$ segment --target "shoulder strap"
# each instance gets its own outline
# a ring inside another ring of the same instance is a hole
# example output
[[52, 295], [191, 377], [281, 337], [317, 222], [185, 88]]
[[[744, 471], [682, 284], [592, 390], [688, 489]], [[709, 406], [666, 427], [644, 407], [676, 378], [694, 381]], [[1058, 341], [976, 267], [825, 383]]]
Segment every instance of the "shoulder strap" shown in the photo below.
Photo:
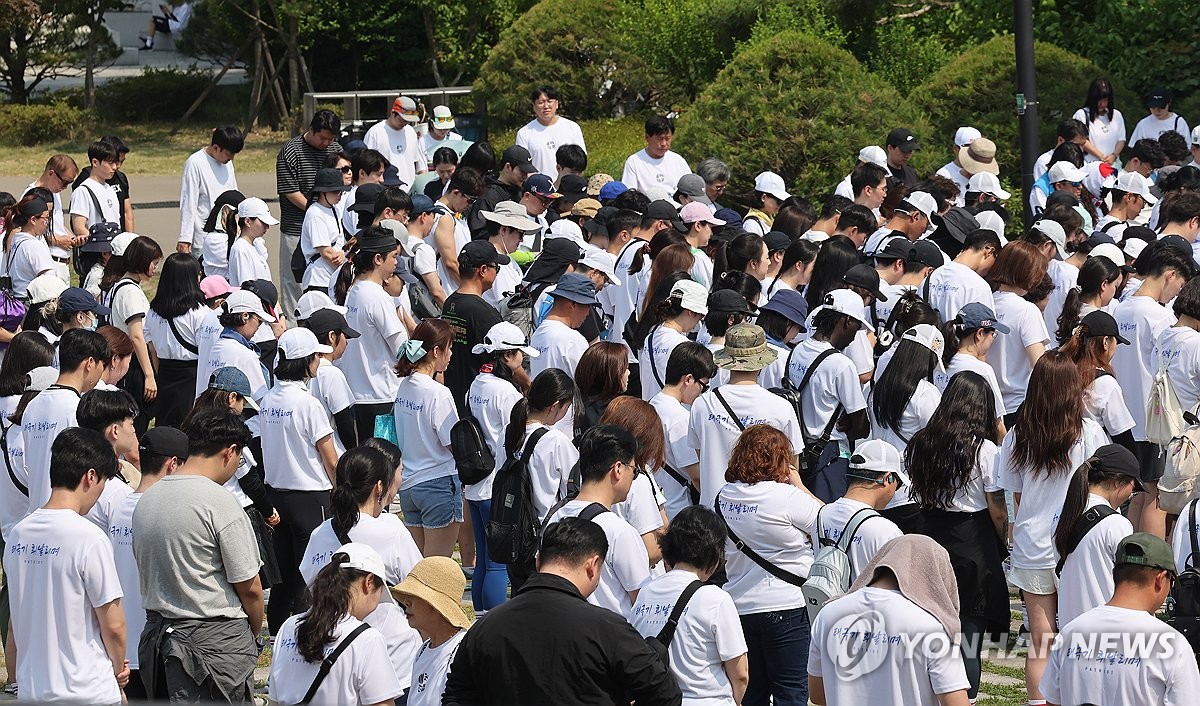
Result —
[[136, 285], [137, 283], [133, 280], [124, 278], [117, 281], [108, 292], [108, 303], [110, 306], [115, 300], [116, 293], [124, 286], [129, 285]]
[[1200, 500], [1193, 500], [1189, 512], [1189, 528], [1190, 542], [1192, 551], [1185, 562], [1185, 567], [1191, 567], [1193, 558], [1200, 554], [1200, 541], [1197, 537], [1197, 505], [1200, 504]]
[[861, 508], [853, 514], [847, 523], [839, 540], [838, 547], [849, 556], [849, 548], [860, 526], [867, 520], [879, 514], [871, 508]]
[[1068, 556], [1076, 550], [1084, 538], [1105, 518], [1116, 513], [1113, 508], [1105, 504], [1088, 508], [1073, 527], [1068, 538], [1066, 553], [1059, 559], [1057, 570], [1060, 574]]
[[364, 622], [344, 638], [338, 645], [322, 662], [315, 678], [304, 697], [299, 704], [309, 704], [322, 683], [332, 668], [335, 662], [357, 637], [371, 627]]
[[790, 366], [796, 350], [800, 345], [796, 345], [791, 348], [785, 361], [783, 376], [784, 387], [795, 389], [791, 380], [790, 371]]
[[806, 387], [819, 364], [837, 352], [834, 348], [830, 348], [819, 354], [810, 364], [805, 374], [800, 383], [796, 388], [796, 392], [802, 392]]
[[537, 430], [531, 434], [525, 445], [520, 458], [521, 462], [527, 464], [537, 444], [545, 434], [549, 431], [548, 427]]
[[177, 341], [185, 350], [198, 355], [199, 350], [197, 345], [193, 343], [190, 343], [183, 338], [180, 333], [173, 318], [165, 318], [166, 321], [173, 335]]
[[789, 584], [799, 587], [805, 585], [806, 579], [779, 568], [763, 557], [743, 542], [732, 529], [724, 516], [720, 504], [719, 494], [714, 501], [714, 506], [726, 529], [729, 539], [739, 551], [761, 568], [773, 576]]
[[79, 185], [82, 189], [88, 193], [94, 206], [95, 206], [97, 219], [101, 222], [105, 222], [103, 209], [94, 191], [86, 184], [86, 180]]
[[1111, 228], [1122, 223], [1122, 221], [1115, 220], [1108, 223], [1101, 227], [1101, 232], [1107, 233], [1109, 230]]
[[591, 521], [605, 512], [610, 510], [597, 502], [593, 502], [582, 510], [578, 516], [581, 519]]
[[690, 491], [693, 488], [691, 479], [674, 467], [664, 462], [662, 468], [669, 476], [679, 484]]
[[646, 241], [636, 238], [632, 238], [619, 252], [615, 261], [614, 262], [614, 267], [618, 266], [621, 260], [631, 246], [642, 246]]
[[697, 580], [690, 583], [679, 596], [666, 623], [657, 636], [657, 640], [665, 647], [669, 647], [678, 626], [679, 621], [685, 608], [698, 589], [704, 585], [703, 581]]
[[732, 420], [739, 430], [744, 431], [745, 427], [742, 423], [740, 419], [725, 399], [718, 388], [714, 388], [713, 391], [715, 395], [729, 414]]
[[[18, 479], [12, 467], [7, 440], [7, 432], [14, 425], [10, 423], [6, 426], [0, 423], [0, 450], [3, 454], [5, 466], [10, 479], [13, 484], [25, 497], [29, 497], [29, 492], [27, 486]], [[1194, 535], [1195, 515], [1194, 506], [1192, 513], [1193, 529], [1193, 544], [1195, 541]]]
[[655, 361], [653, 341], [655, 332], [661, 328], [661, 324], [653, 328], [643, 345], [647, 346], [647, 355], [650, 363], [651, 371], [656, 382], [661, 389], [665, 387], [662, 378], [657, 369]]
[[922, 299], [927, 303], [929, 303], [929, 298], [931, 287], [931, 280], [932, 272], [926, 278], [923, 284], [922, 291]]

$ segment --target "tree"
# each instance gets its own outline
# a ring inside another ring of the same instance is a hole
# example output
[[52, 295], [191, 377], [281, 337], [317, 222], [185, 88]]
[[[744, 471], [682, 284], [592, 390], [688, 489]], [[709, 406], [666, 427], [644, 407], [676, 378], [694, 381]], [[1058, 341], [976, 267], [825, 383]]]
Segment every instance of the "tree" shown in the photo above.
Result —
[[[0, 0], [0, 87], [14, 103], [27, 103], [35, 89], [46, 80], [62, 75], [65, 70], [88, 62], [90, 56], [93, 64], [106, 54], [105, 40], [112, 46], [108, 35], [89, 31], [79, 13], [83, 0], [49, 0], [39, 3], [34, 0]], [[110, 8], [112, 0], [101, 0], [102, 4], [107, 1]]]

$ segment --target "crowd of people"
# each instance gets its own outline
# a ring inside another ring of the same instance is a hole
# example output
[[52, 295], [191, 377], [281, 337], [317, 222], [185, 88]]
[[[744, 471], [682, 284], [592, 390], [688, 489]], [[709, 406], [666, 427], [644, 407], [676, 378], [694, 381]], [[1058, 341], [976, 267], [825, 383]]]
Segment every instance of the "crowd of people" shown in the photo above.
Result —
[[[85, 169], [57, 154], [20, 198], [0, 194], [5, 223], [0, 340], [0, 424], [6, 689], [29, 701], [252, 700], [259, 653], [272, 644], [268, 698], [274, 704], [742, 704], [971, 703], [979, 695], [983, 644], [1011, 630], [1009, 585], [1020, 591], [1029, 704], [1181, 703], [1200, 690], [1194, 647], [1156, 615], [1200, 540], [1194, 499], [1177, 519], [1156, 501], [1166, 457], [1147, 409], [1194, 410], [1200, 397], [1200, 139], [1170, 108], [1170, 92], [1155, 89], [1129, 143], [1110, 83], [1100, 78], [1039, 163], [1031, 224], [1017, 228], [992, 141], [970, 126], [955, 131], [951, 161], [927, 178], [908, 165], [924, 139], [901, 125], [859, 152], [847, 177], [815, 201], [791, 193], [772, 171], [740, 185], [717, 157], [691, 162], [671, 150], [674, 126], [666, 116], [645, 120], [645, 148], [628, 157], [621, 177], [589, 172], [584, 136], [549, 85], [531, 91], [532, 119], [503, 151], [461, 138], [445, 105], [426, 122], [413, 98], [397, 97], [388, 115], [357, 140], [325, 109], [280, 149], [276, 171], [280, 218], [261, 197], [240, 193], [233, 165], [245, 136], [225, 126], [183, 164], [176, 253], [137, 233], [120, 138], [92, 143]], [[278, 226], [280, 249], [272, 260], [263, 238]]]

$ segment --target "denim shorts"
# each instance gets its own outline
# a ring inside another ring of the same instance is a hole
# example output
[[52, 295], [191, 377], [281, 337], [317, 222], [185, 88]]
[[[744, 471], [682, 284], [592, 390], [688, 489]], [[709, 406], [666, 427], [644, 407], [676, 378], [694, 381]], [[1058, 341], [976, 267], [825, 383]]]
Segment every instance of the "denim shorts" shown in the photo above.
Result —
[[450, 475], [420, 483], [410, 488], [400, 490], [399, 494], [404, 525], [429, 529], [439, 529], [456, 522], [464, 522], [462, 491], [460, 480], [456, 475]]

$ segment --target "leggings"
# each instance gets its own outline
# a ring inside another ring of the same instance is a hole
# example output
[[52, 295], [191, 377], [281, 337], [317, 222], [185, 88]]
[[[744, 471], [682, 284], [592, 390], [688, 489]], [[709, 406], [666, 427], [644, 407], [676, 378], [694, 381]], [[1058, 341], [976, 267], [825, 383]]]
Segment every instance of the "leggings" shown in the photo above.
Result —
[[289, 616], [304, 609], [302, 602], [305, 583], [299, 570], [311, 533], [330, 516], [330, 492], [277, 489], [268, 487], [268, 492], [274, 506], [279, 513], [281, 521], [274, 529], [273, 542], [277, 561], [281, 572], [282, 581], [271, 589], [271, 595], [266, 610], [270, 634], [274, 636]]
[[476, 548], [476, 559], [471, 591], [473, 604], [476, 611], [489, 610], [505, 602], [508, 591], [508, 577], [506, 567], [490, 559], [487, 549], [486, 526], [490, 515], [491, 499], [479, 501], [468, 500]]

